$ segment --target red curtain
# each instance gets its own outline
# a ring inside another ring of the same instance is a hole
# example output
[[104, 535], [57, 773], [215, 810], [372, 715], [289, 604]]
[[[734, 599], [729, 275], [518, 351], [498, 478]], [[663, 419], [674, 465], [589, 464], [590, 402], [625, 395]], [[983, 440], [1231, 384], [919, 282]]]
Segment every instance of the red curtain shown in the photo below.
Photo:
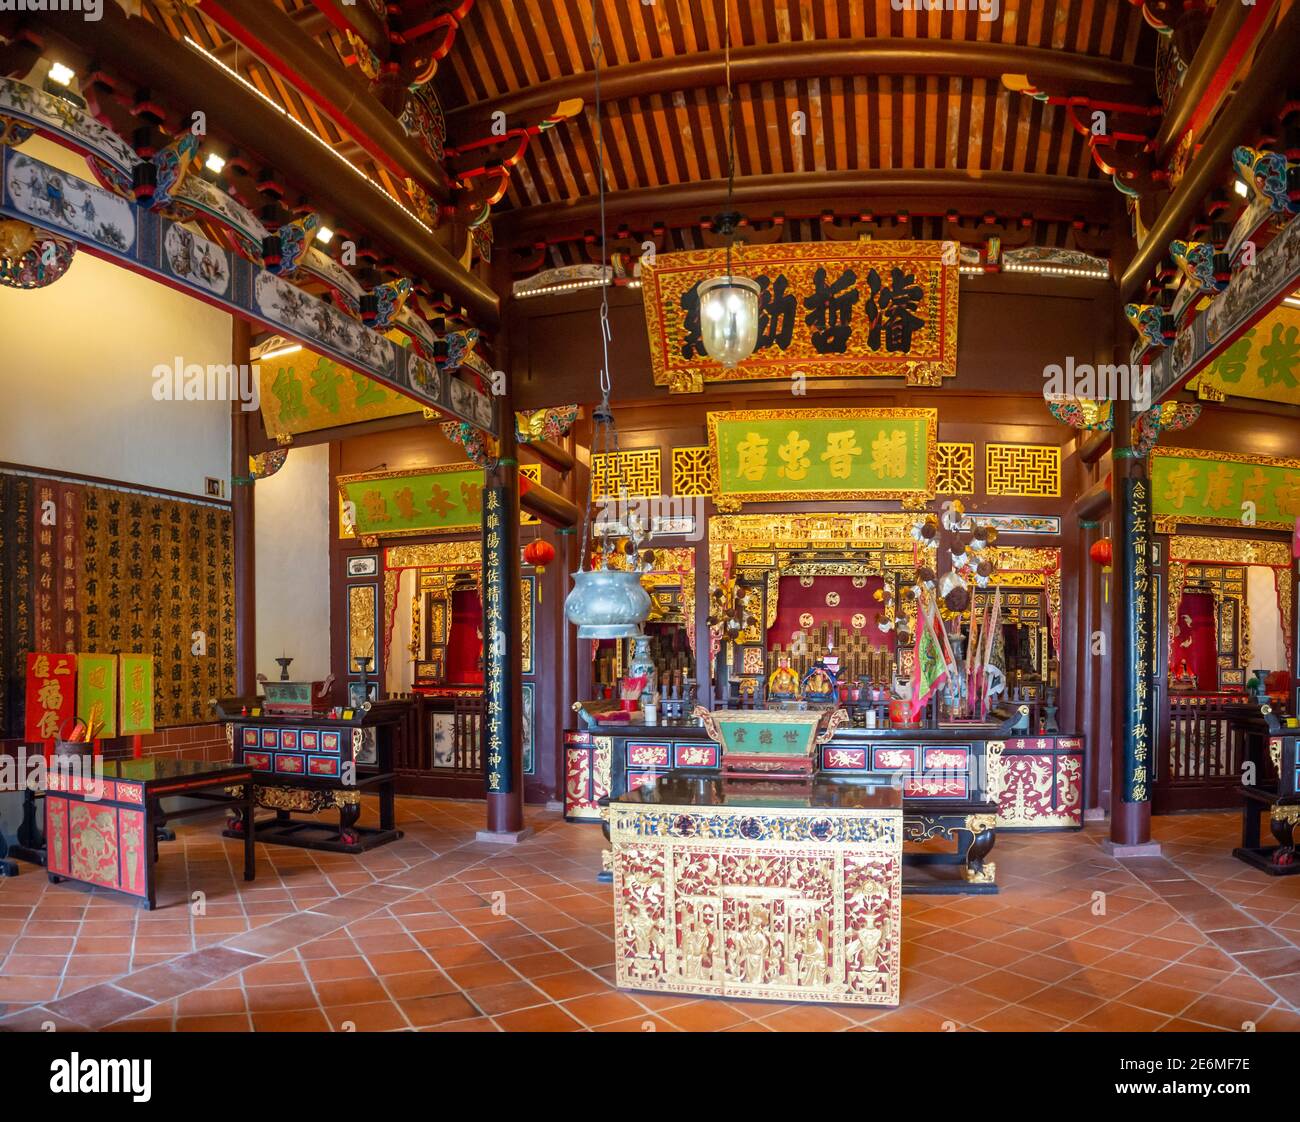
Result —
[[1208, 592], [1185, 592], [1179, 606], [1179, 633], [1172, 645], [1170, 660], [1170, 677], [1179, 675], [1185, 662], [1196, 677], [1198, 689], [1203, 692], [1215, 692], [1219, 689], [1217, 655], [1217, 634], [1214, 597]]
[[459, 685], [481, 685], [483, 681], [482, 664], [483, 640], [480, 635], [483, 617], [479, 593], [472, 588], [452, 592], [452, 618], [447, 650], [447, 683]]

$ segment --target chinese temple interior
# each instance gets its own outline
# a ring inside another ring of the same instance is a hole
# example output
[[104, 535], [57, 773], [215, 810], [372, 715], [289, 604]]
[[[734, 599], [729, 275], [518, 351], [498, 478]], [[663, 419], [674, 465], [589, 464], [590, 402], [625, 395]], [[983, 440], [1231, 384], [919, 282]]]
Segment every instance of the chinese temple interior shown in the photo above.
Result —
[[1300, 1028], [1300, 725], [1296, 607], [1300, 480], [1300, 3], [1295, 0], [81, 0], [0, 7], [0, 1031], [478, 1031], [1289, 1032]]

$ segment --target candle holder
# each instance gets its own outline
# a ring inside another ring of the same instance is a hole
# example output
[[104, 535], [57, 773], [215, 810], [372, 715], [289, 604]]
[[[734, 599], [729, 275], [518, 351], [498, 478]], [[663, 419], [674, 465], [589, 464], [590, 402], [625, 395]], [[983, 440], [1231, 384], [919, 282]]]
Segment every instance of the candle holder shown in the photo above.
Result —
[[289, 670], [289, 666], [295, 660], [291, 657], [286, 656], [282, 656], [275, 659], [281, 668], [280, 681], [290, 681]]
[[360, 680], [358, 685], [360, 698], [355, 704], [362, 705], [369, 700], [368, 677], [373, 656], [356, 656], [353, 660], [358, 669]]

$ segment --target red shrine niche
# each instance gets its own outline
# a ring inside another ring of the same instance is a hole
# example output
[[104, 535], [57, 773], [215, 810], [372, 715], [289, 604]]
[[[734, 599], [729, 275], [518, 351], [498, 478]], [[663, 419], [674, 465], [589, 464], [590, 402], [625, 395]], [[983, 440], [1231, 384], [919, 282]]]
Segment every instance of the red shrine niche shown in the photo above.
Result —
[[473, 588], [455, 589], [451, 599], [451, 622], [448, 634], [446, 661], [446, 682], [450, 685], [483, 685], [483, 616], [479, 592]]
[[1170, 661], [1171, 672], [1175, 678], [1194, 679], [1199, 691], [1214, 692], [1219, 689], [1218, 630], [1214, 598], [1210, 592], [1187, 591], [1182, 597], [1179, 608], [1180, 634], [1173, 640]]
[[878, 575], [835, 575], [817, 576], [786, 574], [779, 577], [777, 611], [771, 627], [766, 630], [766, 646], [773, 669], [786, 660], [801, 678], [817, 660], [830, 654], [838, 658], [842, 680], [868, 678], [880, 684], [891, 678], [896, 642], [893, 631], [881, 631], [878, 624], [885, 608], [876, 598], [884, 586], [884, 578]]
[[768, 649], [789, 648], [797, 633], [802, 632], [811, 639], [812, 633], [827, 627], [836, 627], [866, 645], [894, 650], [893, 632], [881, 632], [877, 626], [883, 608], [874, 595], [884, 587], [883, 577], [824, 576], [818, 577], [782, 576], [779, 582], [779, 596], [777, 614], [767, 633]]

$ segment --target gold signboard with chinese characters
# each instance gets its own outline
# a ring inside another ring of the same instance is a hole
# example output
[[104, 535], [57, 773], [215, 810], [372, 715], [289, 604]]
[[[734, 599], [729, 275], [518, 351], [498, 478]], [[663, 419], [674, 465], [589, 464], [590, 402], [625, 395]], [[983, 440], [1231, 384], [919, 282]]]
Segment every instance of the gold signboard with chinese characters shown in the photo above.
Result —
[[955, 243], [903, 241], [857, 241], [737, 246], [733, 251], [733, 272], [753, 279], [760, 285], [758, 339], [752, 357], [728, 370], [706, 355], [701, 336], [699, 284], [726, 271], [726, 257], [723, 249], [660, 254], [642, 264], [642, 288], [655, 382], [675, 392], [699, 392], [706, 381], [840, 377], [904, 377], [910, 385], [938, 385], [956, 373], [959, 268]]
[[856, 500], [897, 499], [919, 506], [935, 494], [937, 431], [937, 409], [812, 409], [709, 412], [707, 419], [714, 502], [723, 510], [734, 509], [743, 501]]

